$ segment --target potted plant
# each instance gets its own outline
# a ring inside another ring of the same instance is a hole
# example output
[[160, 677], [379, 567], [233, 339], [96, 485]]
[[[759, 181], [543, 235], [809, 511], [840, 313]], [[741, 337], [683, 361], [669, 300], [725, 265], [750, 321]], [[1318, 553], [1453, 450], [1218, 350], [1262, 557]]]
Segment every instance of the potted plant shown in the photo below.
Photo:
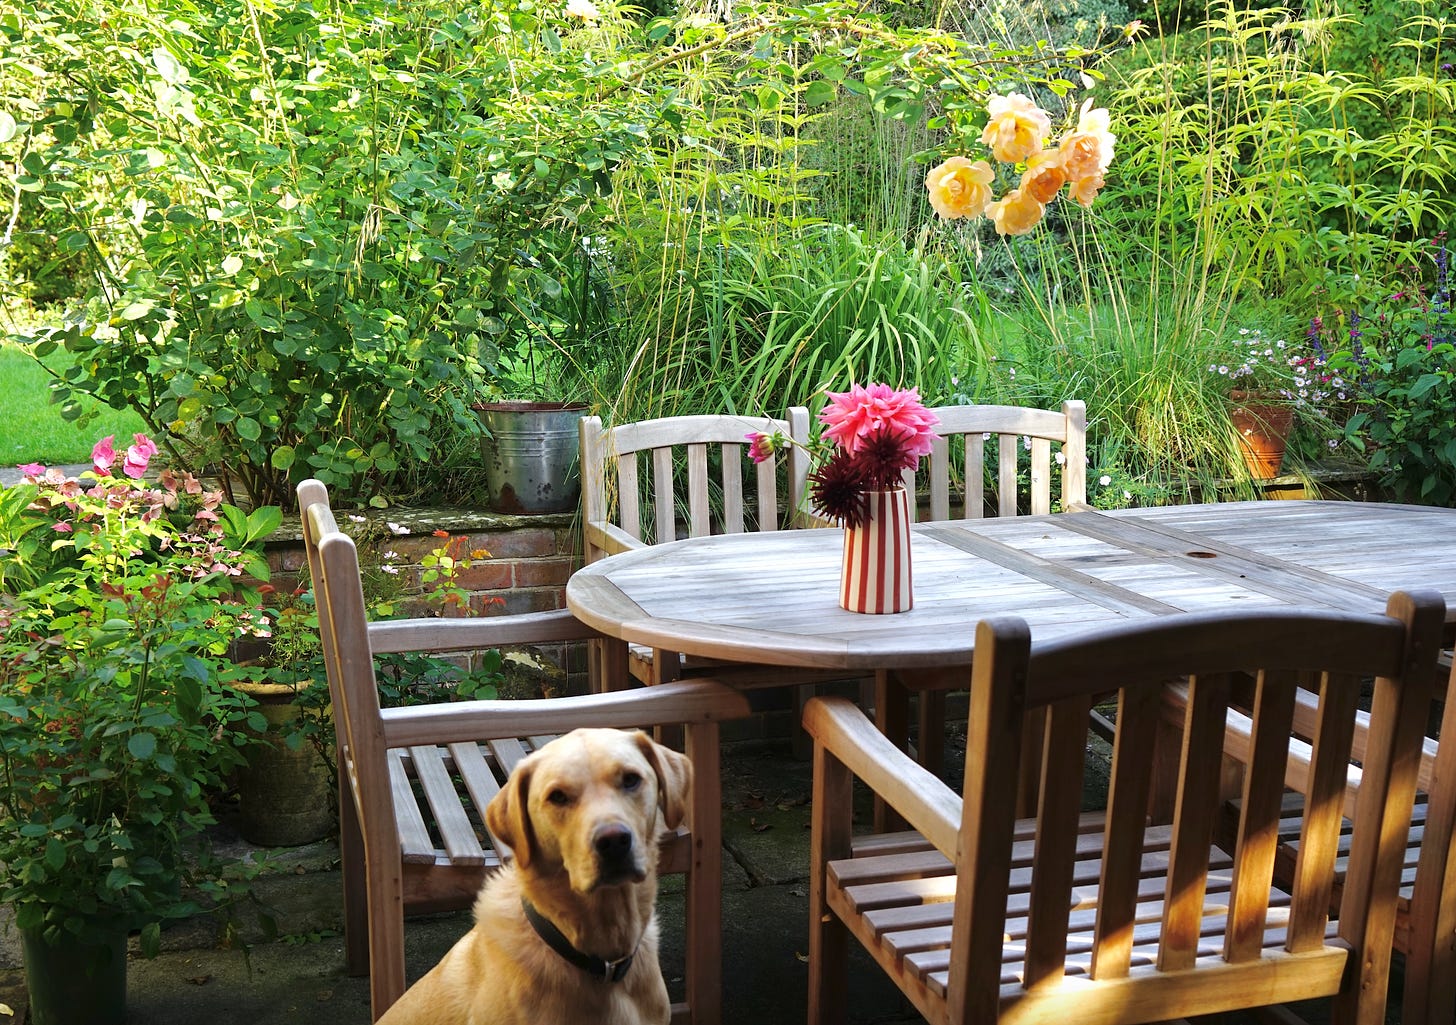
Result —
[[486, 431], [480, 442], [492, 510], [506, 513], [550, 513], [574, 511], [580, 495], [579, 421], [587, 411], [594, 376], [602, 371], [612, 349], [601, 344], [611, 331], [610, 293], [597, 269], [589, 240], [563, 233], [552, 243], [539, 239], [536, 265], [518, 269], [511, 277], [498, 327], [503, 339], [495, 396], [474, 405]]
[[280, 521], [276, 508], [245, 514], [226, 508], [190, 475], [164, 471], [156, 482], [142, 479], [156, 446], [143, 434], [121, 455], [106, 438], [93, 451], [94, 467], [76, 478], [34, 464], [23, 467], [23, 482], [0, 496], [0, 765], [0, 901], [13, 905], [23, 944], [34, 1023], [104, 1025], [124, 1019], [125, 938], [139, 928], [144, 953], [157, 950], [162, 922], [194, 913], [224, 886], [207, 851], [205, 829], [214, 822], [208, 800], [235, 764], [258, 716], [231, 682], [237, 670], [227, 654], [230, 641], [262, 627], [258, 594], [239, 580], [267, 576], [256, 546]]
[[1344, 388], [1339, 379], [1331, 374], [1320, 351], [1304, 344], [1269, 338], [1259, 328], [1241, 328], [1208, 370], [1226, 381], [1232, 427], [1247, 470], [1256, 479], [1272, 478], [1279, 474], [1298, 410], [1317, 413], [1330, 392]]

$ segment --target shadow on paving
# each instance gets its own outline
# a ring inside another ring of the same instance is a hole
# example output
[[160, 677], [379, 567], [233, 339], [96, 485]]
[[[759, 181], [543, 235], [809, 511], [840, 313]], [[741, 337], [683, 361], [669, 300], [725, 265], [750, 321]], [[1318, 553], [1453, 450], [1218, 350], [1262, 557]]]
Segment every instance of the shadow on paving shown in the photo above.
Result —
[[[793, 759], [787, 742], [747, 742], [728, 746], [724, 761], [724, 1022], [748, 1025], [798, 1025], [805, 1020], [807, 1001], [807, 877], [811, 772], [809, 763]], [[342, 938], [327, 929], [294, 938], [254, 945], [247, 956], [237, 950], [177, 949], [150, 961], [133, 958], [129, 966], [129, 1022], [133, 1025], [368, 1025], [368, 982], [344, 974]], [[922, 1019], [853, 942], [847, 1025], [916, 1022]], [[409, 978], [419, 978], [470, 927], [469, 915], [464, 912], [409, 920], [405, 929]], [[681, 876], [664, 879], [658, 904], [663, 928], [662, 968], [675, 997], [681, 996]], [[339, 876], [334, 871], [300, 871], [297, 876], [316, 892], [317, 903], [332, 906], [338, 899]], [[947, 774], [959, 778], [964, 726], [954, 722], [947, 731]], [[1094, 744], [1088, 755], [1094, 781], [1085, 798], [1089, 808], [1098, 806], [1097, 778], [1106, 779], [1107, 751]], [[24, 997], [17, 975], [0, 973], [0, 1002], [15, 1004]], [[1387, 1022], [1399, 1023], [1399, 959]], [[1314, 1025], [1328, 1021], [1322, 1007], [1296, 1007]], [[308, 901], [311, 895], [294, 888], [287, 901]], [[1230, 1015], [1224, 1019], [1234, 1025], [1253, 1019]], [[861, 808], [861, 821], [868, 822], [868, 807]], [[0, 1013], [0, 1025], [15, 1023]]]

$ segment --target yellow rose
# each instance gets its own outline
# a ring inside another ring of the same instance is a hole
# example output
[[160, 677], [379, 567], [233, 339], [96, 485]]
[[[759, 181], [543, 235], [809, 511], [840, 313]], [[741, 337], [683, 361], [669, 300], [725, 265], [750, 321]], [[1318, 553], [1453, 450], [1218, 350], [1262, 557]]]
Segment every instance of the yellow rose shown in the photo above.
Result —
[[949, 220], [980, 215], [992, 200], [991, 186], [995, 174], [985, 161], [972, 162], [963, 156], [950, 158], [930, 171], [925, 180], [931, 205], [943, 219]]
[[986, 212], [993, 222], [997, 233], [1001, 235], [1020, 235], [1028, 233], [1038, 225], [1044, 216], [1045, 207], [1023, 189], [1018, 188], [1010, 191], [1000, 200], [990, 205]]
[[1112, 160], [1116, 136], [1109, 131], [1110, 115], [1105, 108], [1092, 109], [1092, 102], [1089, 98], [1083, 105], [1076, 131], [1068, 134], [1060, 143], [1059, 150], [1067, 179], [1074, 181], [1104, 172]]
[[1085, 207], [1090, 207], [1095, 198], [1105, 183], [1103, 175], [1099, 173], [1073, 181], [1069, 187], [1069, 194], [1076, 202]]
[[1023, 173], [1020, 184], [1020, 191], [1029, 195], [1043, 205], [1051, 203], [1066, 180], [1059, 152], [1044, 150], [1029, 157], [1027, 170]]
[[995, 159], [1005, 163], [1019, 163], [1042, 149], [1044, 141], [1051, 131], [1050, 116], [1025, 95], [1013, 93], [1007, 96], [992, 96], [988, 103], [988, 122], [979, 141], [989, 146]]

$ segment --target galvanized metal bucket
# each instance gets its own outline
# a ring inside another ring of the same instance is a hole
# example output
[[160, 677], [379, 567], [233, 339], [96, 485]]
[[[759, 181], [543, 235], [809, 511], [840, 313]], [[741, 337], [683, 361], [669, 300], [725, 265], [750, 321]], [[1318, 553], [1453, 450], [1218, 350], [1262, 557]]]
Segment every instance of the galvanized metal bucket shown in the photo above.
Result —
[[586, 411], [585, 404], [506, 401], [474, 405], [490, 435], [482, 439], [482, 451], [489, 493], [486, 499], [491, 510], [514, 514], [566, 513], [575, 509], [580, 496], [579, 421]]

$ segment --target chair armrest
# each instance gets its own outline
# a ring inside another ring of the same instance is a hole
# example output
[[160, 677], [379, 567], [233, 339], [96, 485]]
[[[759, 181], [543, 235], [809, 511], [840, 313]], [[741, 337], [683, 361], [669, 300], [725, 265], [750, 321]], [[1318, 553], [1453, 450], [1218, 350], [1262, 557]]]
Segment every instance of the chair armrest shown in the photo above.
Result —
[[689, 724], [743, 718], [751, 713], [746, 695], [712, 679], [701, 678], [627, 691], [546, 699], [472, 701], [381, 709], [386, 747], [393, 748], [563, 733], [579, 726], [630, 728], [672, 724]]
[[368, 638], [372, 654], [418, 651], [442, 651], [597, 638], [602, 635], [573, 616], [568, 609], [490, 618], [423, 618], [381, 621], [368, 624]]
[[588, 549], [595, 548], [607, 554], [615, 554], [644, 547], [644, 543], [616, 525], [605, 522], [586, 522], [583, 526], [584, 541]]
[[805, 705], [804, 730], [903, 817], [915, 830], [954, 863], [962, 813], [962, 800], [943, 781], [898, 749], [851, 701], [835, 697], [815, 697]]

